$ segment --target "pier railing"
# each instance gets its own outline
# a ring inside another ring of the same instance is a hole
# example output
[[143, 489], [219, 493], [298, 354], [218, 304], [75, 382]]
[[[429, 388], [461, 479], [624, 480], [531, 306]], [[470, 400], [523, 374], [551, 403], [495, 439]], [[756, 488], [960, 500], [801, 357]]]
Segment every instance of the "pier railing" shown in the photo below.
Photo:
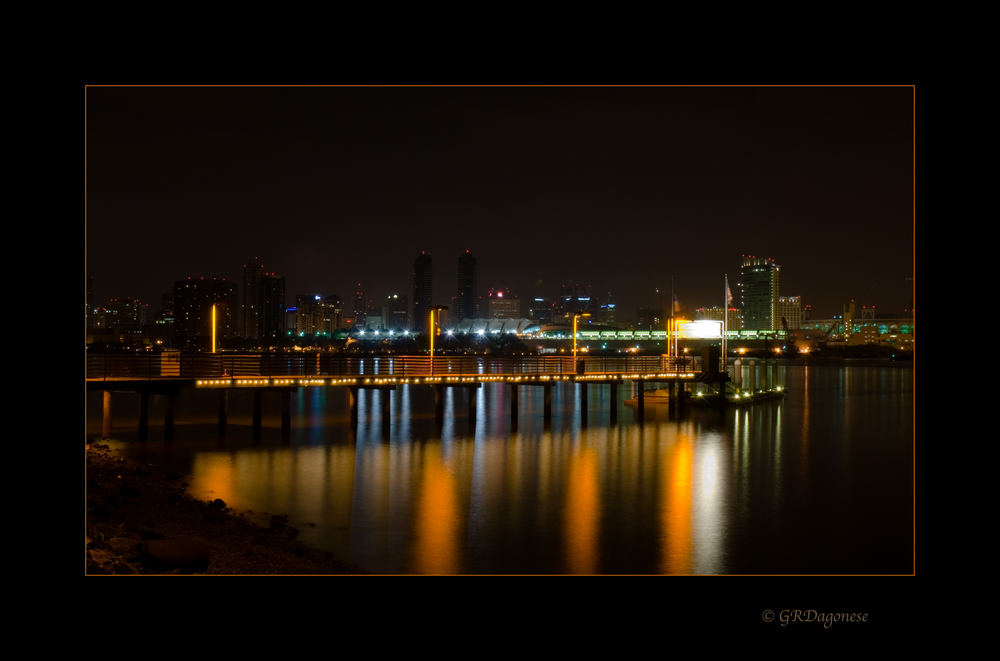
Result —
[[700, 371], [700, 357], [633, 356], [629, 357], [595, 356], [578, 356], [575, 364], [572, 356], [453, 356], [449, 355], [423, 356], [384, 355], [378, 356], [350, 356], [328, 353], [261, 353], [247, 354], [221, 353], [217, 354], [167, 352], [160, 354], [88, 354], [86, 360], [86, 378], [143, 380], [164, 379], [193, 379], [227, 377], [362, 376], [368, 375], [406, 377], [441, 375], [564, 374]]

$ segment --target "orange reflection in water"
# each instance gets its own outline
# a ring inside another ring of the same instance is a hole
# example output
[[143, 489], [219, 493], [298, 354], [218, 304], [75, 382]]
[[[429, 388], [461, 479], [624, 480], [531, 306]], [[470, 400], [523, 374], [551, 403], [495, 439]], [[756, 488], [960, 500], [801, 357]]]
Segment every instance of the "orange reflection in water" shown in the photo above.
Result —
[[427, 453], [422, 472], [422, 481], [417, 508], [414, 568], [417, 573], [436, 574], [453, 574], [459, 572], [459, 558], [457, 533], [458, 509], [455, 478], [437, 453]]
[[565, 531], [567, 555], [566, 563], [568, 572], [578, 574], [594, 574], [597, 569], [598, 499], [598, 472], [596, 452], [591, 448], [579, 448], [570, 458], [568, 472], [568, 486], [565, 525]]
[[691, 572], [692, 532], [691, 512], [692, 490], [693, 456], [692, 440], [689, 435], [680, 433], [673, 445], [665, 450], [666, 457], [662, 463], [664, 482], [662, 513], [661, 552], [661, 571], [672, 574], [686, 574]]
[[229, 455], [221, 453], [203, 453], [196, 455], [189, 489], [190, 493], [202, 498], [213, 500], [217, 498], [224, 501], [231, 506], [236, 500], [236, 473], [232, 459]]

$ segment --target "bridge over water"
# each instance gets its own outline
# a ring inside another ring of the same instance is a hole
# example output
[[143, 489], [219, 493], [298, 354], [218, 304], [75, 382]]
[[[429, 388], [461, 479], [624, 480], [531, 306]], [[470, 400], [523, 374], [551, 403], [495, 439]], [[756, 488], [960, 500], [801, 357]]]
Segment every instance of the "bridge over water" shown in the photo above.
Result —
[[[283, 435], [287, 435], [291, 427], [290, 394], [306, 388], [341, 388], [349, 400], [352, 427], [358, 423], [358, 391], [364, 389], [391, 391], [403, 385], [434, 388], [435, 418], [441, 424], [445, 388], [480, 388], [484, 384], [503, 384], [511, 390], [510, 411], [512, 428], [517, 426], [519, 387], [540, 387], [544, 389], [544, 419], [547, 427], [551, 419], [551, 388], [566, 383], [576, 384], [582, 389], [578, 413], [585, 424], [587, 415], [586, 387], [606, 386], [611, 389], [611, 424], [617, 423], [617, 390], [620, 383], [629, 382], [637, 388], [637, 418], [643, 420], [645, 383], [668, 384], [673, 401], [681, 402], [688, 383], [705, 380], [701, 356], [566, 357], [548, 356], [495, 357], [487, 356], [347, 356], [329, 353], [253, 354], [166, 352], [162, 354], [122, 354], [88, 355], [86, 363], [87, 390], [103, 391], [103, 427], [107, 436], [110, 430], [112, 392], [125, 391], [140, 394], [139, 438], [148, 438], [150, 394], [166, 398], [164, 425], [166, 438], [173, 438], [175, 397], [184, 389], [195, 388], [219, 392], [219, 431], [224, 432], [228, 415], [229, 393], [237, 389], [253, 391], [253, 435], [260, 436], [263, 394], [275, 393], [281, 401]], [[390, 396], [381, 398], [383, 427], [389, 427]], [[469, 397], [469, 417], [475, 417], [474, 397]]]

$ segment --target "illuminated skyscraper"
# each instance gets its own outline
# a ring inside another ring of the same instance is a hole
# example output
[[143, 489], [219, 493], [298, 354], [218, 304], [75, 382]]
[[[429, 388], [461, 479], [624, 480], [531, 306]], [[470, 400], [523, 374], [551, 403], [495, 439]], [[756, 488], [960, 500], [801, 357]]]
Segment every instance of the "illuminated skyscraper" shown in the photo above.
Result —
[[211, 306], [216, 305], [217, 333], [220, 343], [234, 335], [237, 296], [235, 285], [224, 278], [202, 278], [194, 279], [189, 277], [185, 280], [177, 281], [174, 287], [174, 306], [176, 337], [179, 348], [210, 348], [212, 332], [211, 321]]
[[509, 289], [498, 289], [490, 289], [488, 293], [489, 318], [495, 319], [499, 318], [506, 319], [520, 317], [520, 302], [518, 298], [512, 294]]
[[473, 319], [478, 317], [478, 308], [476, 296], [476, 288], [477, 284], [476, 275], [477, 262], [468, 249], [458, 259], [457, 290], [453, 318], [457, 320], [466, 319]]
[[243, 300], [241, 312], [239, 332], [246, 338], [258, 340], [260, 328], [260, 293], [259, 284], [264, 272], [260, 258], [255, 256], [248, 264], [244, 264], [243, 290]]
[[414, 328], [425, 332], [429, 328], [430, 320], [429, 315], [432, 305], [432, 259], [430, 255], [421, 250], [413, 265], [413, 313], [411, 322]]
[[354, 320], [354, 325], [358, 327], [364, 328], [366, 324], [367, 310], [365, 294], [359, 281], [356, 287], [354, 298], [353, 310]]
[[408, 317], [409, 313], [408, 306], [407, 297], [395, 293], [387, 296], [383, 311], [384, 324], [386, 328], [396, 330], [405, 330], [409, 328], [409, 322]]
[[780, 266], [776, 265], [773, 259], [744, 255], [740, 269], [738, 287], [741, 294], [743, 328], [749, 330], [781, 330], [781, 321], [778, 312], [779, 284]]
[[776, 324], [779, 329], [794, 330], [800, 328], [802, 321], [801, 296], [779, 296], [777, 305], [778, 315]]
[[259, 287], [258, 339], [262, 342], [269, 341], [277, 341], [285, 336], [285, 278], [273, 273], [266, 273], [260, 278]]

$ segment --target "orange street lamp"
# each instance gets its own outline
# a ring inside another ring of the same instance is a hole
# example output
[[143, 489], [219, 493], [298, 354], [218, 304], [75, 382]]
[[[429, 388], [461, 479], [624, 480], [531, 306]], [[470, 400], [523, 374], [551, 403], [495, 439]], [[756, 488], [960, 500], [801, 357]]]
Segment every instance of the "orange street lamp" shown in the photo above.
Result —
[[573, 319], [573, 348], [574, 370], [576, 366], [577, 346], [577, 322], [578, 318], [583, 317], [589, 317], [592, 315], [589, 313], [585, 313], [581, 314], [574, 314]]
[[[430, 328], [429, 332], [430, 338], [430, 372], [433, 374], [434, 339], [436, 334], [436, 329], [434, 317], [436, 312], [440, 313], [440, 311], [448, 309], [448, 306], [432, 306], [430, 312]], [[440, 314], [438, 314], [438, 318], [440, 318]]]
[[216, 331], [217, 319], [216, 306], [214, 303], [212, 307], [211, 318], [211, 322], [212, 354], [216, 353]]

